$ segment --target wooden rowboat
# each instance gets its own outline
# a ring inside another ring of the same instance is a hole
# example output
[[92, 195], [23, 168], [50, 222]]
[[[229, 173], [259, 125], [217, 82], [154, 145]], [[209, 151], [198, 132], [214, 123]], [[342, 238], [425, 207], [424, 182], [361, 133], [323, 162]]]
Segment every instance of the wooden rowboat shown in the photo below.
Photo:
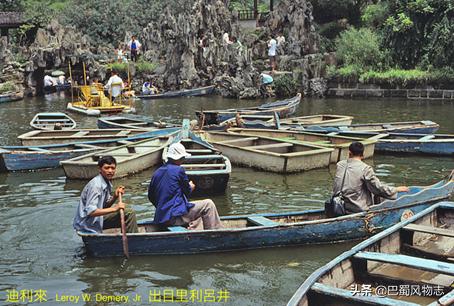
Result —
[[384, 134], [374, 133], [352, 132], [325, 132], [326, 135], [353, 137], [367, 139], [375, 139], [378, 141], [375, 146], [375, 151], [379, 153], [420, 154], [437, 155], [444, 156], [442, 155], [450, 156], [454, 154], [454, 134], [423, 134], [401, 133], [388, 133]]
[[0, 147], [0, 170], [9, 171], [17, 171], [45, 169], [59, 167], [61, 161], [66, 160], [92, 152], [100, 151], [109, 148], [116, 147], [142, 140], [161, 136], [165, 136], [176, 132], [178, 129], [160, 129], [151, 131], [127, 138], [119, 138], [95, 140], [80, 142], [57, 144], [38, 146], [6, 146]]
[[[181, 166], [185, 169], [188, 178], [194, 182], [196, 187], [191, 195], [196, 196], [211, 194], [221, 194], [225, 193], [232, 169], [230, 161], [227, 157], [223, 156], [221, 152], [214, 148], [212, 145], [198, 137], [189, 131], [189, 135], [181, 137], [177, 137], [171, 142], [176, 142], [181, 141], [187, 152], [191, 154], [191, 157], [186, 158]], [[167, 162], [167, 148], [165, 148], [163, 152], [163, 161]]]
[[31, 127], [38, 130], [73, 130], [76, 126], [76, 122], [71, 117], [64, 113], [58, 112], [52, 112], [48, 113], [39, 113], [34, 116], [30, 123]]
[[62, 145], [54, 145], [38, 147], [10, 146], [0, 147], [0, 170], [7, 171], [18, 171], [35, 170], [55, 168], [60, 166], [60, 161], [72, 158], [92, 152], [104, 149], [103, 147], [99, 146], [84, 144], [66, 144]]
[[441, 202], [422, 211], [415, 215], [413, 211], [409, 210], [402, 217], [406, 216], [401, 222], [357, 245], [314, 272], [299, 288], [286, 306], [383, 305], [399, 305], [406, 306], [427, 305], [431, 306], [454, 305], [454, 202]]
[[[248, 128], [256, 128], [269, 129], [278, 128], [282, 129], [303, 127], [308, 126], [314, 125], [319, 126], [340, 126], [351, 125], [352, 121], [355, 117], [349, 116], [320, 114], [322, 115], [315, 115], [295, 117], [279, 119], [279, 123], [276, 123], [275, 116], [253, 116], [255, 115], [247, 116], [241, 116], [242, 122], [243, 127]], [[235, 118], [229, 120], [232, 126], [236, 126]], [[227, 124], [227, 122], [225, 122], [220, 125]]]
[[385, 133], [389, 132], [408, 133], [412, 133], [431, 134], [436, 132], [439, 128], [439, 124], [432, 121], [425, 120], [425, 121], [398, 122], [382, 123], [352, 124], [354, 125], [344, 126], [331, 127], [323, 126], [308, 126], [304, 128], [304, 130], [311, 131], [320, 131], [337, 132], [344, 131], [348, 132], [352, 131], [361, 132], [372, 132]]
[[81, 129], [77, 130], [63, 131], [45, 131], [37, 130], [28, 132], [17, 137], [19, 138], [23, 146], [39, 146], [53, 144], [73, 143], [80, 142], [90, 142], [98, 140], [107, 140], [122, 139], [130, 137], [139, 136], [143, 134], [151, 132], [145, 129], [123, 130], [125, 129]]
[[24, 95], [22, 94], [24, 93], [7, 93], [3, 94], [0, 94], [0, 103], [6, 102], [10, 102], [15, 101], [22, 100]]
[[155, 137], [157, 138], [148, 139], [113, 148], [106, 149], [101, 151], [84, 155], [71, 159], [60, 162], [68, 179], [91, 179], [100, 173], [97, 164], [100, 157], [107, 155], [113, 156], [117, 160], [116, 169], [116, 178], [124, 177], [145, 170], [161, 163], [163, 149], [168, 145], [169, 137]]
[[221, 132], [199, 132], [201, 137], [212, 144], [225, 155], [230, 159], [233, 164], [256, 168], [267, 171], [282, 173], [290, 173], [325, 167], [329, 166], [331, 155], [333, 149], [306, 143], [302, 144], [292, 143], [272, 138], [255, 136], [243, 135]]
[[[354, 239], [358, 239], [372, 235], [399, 222], [403, 215], [415, 214], [425, 209], [436, 201], [447, 198], [454, 190], [454, 181], [442, 181], [434, 185], [426, 187], [411, 187], [408, 194], [399, 194], [397, 200], [387, 200], [380, 204], [372, 207], [368, 212], [363, 212], [335, 218], [326, 218], [323, 209], [273, 214], [254, 214], [238, 216], [229, 216], [221, 218], [224, 228], [207, 230], [188, 230], [183, 227], [159, 227], [150, 222], [139, 223], [139, 233], [127, 234], [130, 255], [196, 254], [212, 252], [233, 251], [271, 247], [291, 246], [318, 243], [331, 243]], [[109, 229], [100, 234], [76, 232], [83, 240], [88, 255], [100, 257], [111, 256], [123, 256], [122, 236], [119, 229]]]
[[354, 141], [358, 141], [364, 144], [364, 157], [367, 158], [373, 157], [375, 145], [377, 140], [369, 138], [360, 138], [340, 136], [326, 135], [318, 133], [302, 132], [279, 130], [257, 129], [247, 129], [231, 128], [227, 130], [230, 133], [242, 135], [259, 136], [274, 138], [294, 143], [313, 144], [334, 149], [331, 153], [330, 163], [335, 163], [341, 160], [348, 158], [349, 145]]
[[160, 94], [142, 95], [136, 96], [137, 98], [146, 100], [149, 99], [160, 99], [167, 98], [180, 97], [184, 97], [201, 96], [210, 95], [214, 93], [215, 85], [210, 85], [212, 86], [208, 86], [191, 89], [186, 89], [174, 91], [165, 92]]
[[102, 117], [97, 119], [97, 125], [99, 129], [150, 129], [152, 130], [160, 128], [165, 128], [176, 127], [176, 125], [166, 123], [161, 121], [155, 122], [150, 121], [142, 118], [129, 117], [115, 116], [111, 116], [107, 117]]
[[274, 112], [278, 114], [280, 118], [285, 118], [293, 114], [296, 110], [301, 100], [301, 93], [299, 93], [294, 97], [289, 99], [263, 104], [257, 107], [221, 110], [217, 110], [197, 111], [196, 114], [200, 121], [202, 121], [202, 125], [215, 125], [219, 124], [224, 121], [234, 117], [235, 117], [238, 112], [241, 116], [246, 115], [274, 115]]

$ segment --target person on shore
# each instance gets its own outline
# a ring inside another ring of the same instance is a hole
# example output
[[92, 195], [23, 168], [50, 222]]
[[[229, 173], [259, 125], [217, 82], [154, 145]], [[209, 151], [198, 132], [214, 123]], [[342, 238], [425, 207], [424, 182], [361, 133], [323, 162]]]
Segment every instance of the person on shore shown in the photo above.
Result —
[[118, 63], [127, 62], [126, 55], [125, 57], [125, 52], [123, 44], [119, 44], [118, 49], [116, 49], [116, 55]]
[[135, 212], [131, 209], [127, 208], [125, 203], [120, 200], [116, 206], [112, 206], [118, 199], [120, 194], [124, 194], [125, 190], [124, 186], [117, 187], [113, 196], [111, 196], [112, 186], [111, 180], [113, 179], [116, 169], [116, 160], [111, 156], [103, 156], [98, 161], [99, 174], [91, 180], [83, 189], [73, 222], [73, 226], [76, 231], [80, 231], [92, 233], [102, 233], [103, 229], [114, 228], [121, 227], [120, 213], [120, 209], [124, 209], [125, 217], [126, 232], [133, 233], [138, 232]]
[[135, 35], [132, 35], [132, 37], [128, 44], [128, 47], [130, 51], [130, 55], [131, 61], [132, 61], [136, 62], [141, 46], [140, 42], [137, 40]]
[[113, 100], [120, 95], [121, 95], [122, 91], [125, 87], [122, 79], [118, 76], [118, 72], [116, 70], [112, 70], [111, 72], [111, 76], [108, 81], [106, 85], [104, 87], [109, 93], [112, 97], [112, 101]]
[[280, 56], [284, 54], [284, 46], [286, 41], [284, 36], [282, 32], [280, 32], [277, 37], [276, 39], [277, 45], [277, 50]]
[[229, 35], [226, 31], [223, 35], [222, 42], [223, 40], [223, 45], [226, 46], [232, 44], [232, 42], [229, 37]]
[[368, 210], [370, 206], [379, 203], [374, 203], [373, 195], [388, 199], [397, 199], [397, 192], [408, 192], [409, 188], [406, 186], [393, 187], [382, 184], [375, 174], [372, 167], [363, 162], [364, 156], [364, 145], [359, 142], [352, 142], [349, 147], [349, 159], [341, 161], [337, 163], [336, 173], [334, 181], [333, 194], [342, 192], [342, 196], [345, 202], [345, 210], [347, 214], [359, 212]]
[[184, 169], [181, 165], [185, 158], [192, 156], [187, 153], [184, 146], [180, 142], [170, 145], [168, 152], [168, 162], [155, 171], [150, 181], [148, 189], [148, 198], [156, 208], [154, 219], [154, 223], [165, 226], [183, 226], [189, 229], [197, 229], [203, 224], [203, 229], [214, 229], [223, 227], [221, 222], [215, 205], [212, 200], [208, 199], [189, 202], [188, 199], [191, 193], [196, 187], [193, 182], [189, 180]]
[[232, 44], [235, 49], [240, 53], [238, 54], [241, 54], [243, 50], [243, 46], [239, 40], [238, 41], [237, 37], [233, 36], [232, 39]]
[[268, 46], [268, 55], [270, 59], [271, 72], [273, 75], [276, 69], [276, 55], [277, 43], [275, 39], [270, 35], [269, 37]]
[[56, 83], [54, 79], [54, 78], [49, 75], [45, 75], [44, 78], [44, 87], [51, 87], [56, 85]]
[[272, 86], [274, 80], [272, 76], [268, 74], [264, 73], [261, 73], [260, 76], [261, 83], [260, 88], [260, 92], [263, 97], [267, 97], [271, 96], [273, 91]]

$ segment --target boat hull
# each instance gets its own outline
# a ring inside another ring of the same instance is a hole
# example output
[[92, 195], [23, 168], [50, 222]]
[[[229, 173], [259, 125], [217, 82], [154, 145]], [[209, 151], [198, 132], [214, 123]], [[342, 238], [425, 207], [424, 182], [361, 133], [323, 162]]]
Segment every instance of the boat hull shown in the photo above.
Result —
[[208, 86], [194, 89], [190, 89], [177, 91], [167, 92], [162, 94], [148, 95], [143, 95], [137, 96], [137, 98], [146, 100], [151, 99], [161, 99], [177, 97], [184, 97], [199, 96], [210, 95], [214, 93], [215, 85], [211, 86]]
[[86, 154], [96, 150], [95, 149], [91, 150], [84, 150], [62, 152], [25, 152], [17, 153], [13, 151], [0, 154], [0, 167], [2, 167], [8, 171], [21, 171], [34, 170], [55, 168], [60, 167], [60, 161], [66, 160]]
[[433, 155], [454, 155], [454, 139], [445, 142], [441, 141], [440, 142], [420, 141], [405, 140], [398, 142], [389, 142], [384, 139], [383, 141], [379, 141], [376, 145], [376, 151], [379, 152], [404, 153], [426, 154]]
[[23, 94], [20, 94], [15, 93], [11, 94], [6, 94], [0, 95], [0, 103], [18, 101], [23, 99]]

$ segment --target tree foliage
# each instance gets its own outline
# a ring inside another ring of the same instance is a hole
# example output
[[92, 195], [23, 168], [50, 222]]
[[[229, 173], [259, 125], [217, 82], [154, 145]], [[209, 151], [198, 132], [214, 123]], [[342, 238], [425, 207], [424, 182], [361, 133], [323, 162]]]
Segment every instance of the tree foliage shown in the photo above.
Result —
[[355, 66], [360, 70], [377, 69], [381, 69], [386, 66], [386, 54], [381, 49], [379, 36], [374, 32], [366, 28], [356, 29], [352, 27], [340, 34], [339, 38], [336, 39], [336, 52], [339, 59], [346, 65]]
[[390, 15], [384, 25], [384, 31], [385, 43], [390, 50], [394, 61], [404, 68], [413, 68], [419, 65], [426, 66], [434, 65], [436, 67], [450, 66], [454, 68], [454, 38], [452, 34], [454, 31], [454, 2], [451, 0], [388, 0], [389, 10]]

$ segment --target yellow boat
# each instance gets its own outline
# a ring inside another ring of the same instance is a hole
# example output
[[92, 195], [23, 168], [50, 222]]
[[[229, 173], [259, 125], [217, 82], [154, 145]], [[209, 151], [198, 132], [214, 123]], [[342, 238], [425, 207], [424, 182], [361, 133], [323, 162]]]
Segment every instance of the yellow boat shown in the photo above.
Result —
[[[136, 111], [132, 105], [133, 103], [133, 96], [125, 96], [122, 94], [113, 99], [112, 95], [108, 96], [104, 95], [104, 86], [100, 83], [94, 83], [88, 86], [85, 81], [85, 85], [73, 85], [71, 90], [72, 96], [71, 102], [68, 103], [67, 108], [68, 110], [94, 116], [98, 116], [102, 113], [116, 113], [123, 112], [127, 113]], [[75, 100], [73, 94], [73, 89], [77, 89], [78, 94]], [[112, 84], [112, 87], [118, 86], [121, 87], [121, 83]], [[86, 80], [85, 65], [83, 65], [84, 71], [84, 80]], [[71, 66], [70, 68], [70, 78], [71, 76]]]

